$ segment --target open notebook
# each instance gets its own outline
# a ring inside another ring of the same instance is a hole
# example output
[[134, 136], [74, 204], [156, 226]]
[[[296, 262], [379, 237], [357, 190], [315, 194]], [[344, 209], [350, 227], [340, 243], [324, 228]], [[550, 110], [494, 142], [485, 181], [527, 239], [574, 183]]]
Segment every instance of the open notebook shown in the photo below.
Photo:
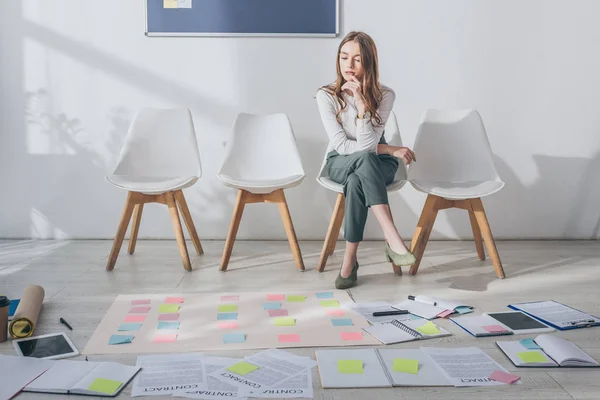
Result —
[[600, 364], [583, 351], [576, 345], [569, 341], [552, 335], [543, 334], [536, 337], [535, 340], [527, 339], [519, 341], [508, 341], [496, 342], [497, 345], [517, 367], [599, 367]]
[[96, 362], [80, 361], [58, 360], [43, 374], [25, 387], [23, 391], [33, 392], [93, 395], [114, 397], [121, 391], [140, 369], [140, 367], [131, 366], [110, 362]]
[[406, 320], [402, 321], [394, 320], [390, 322], [377, 324], [362, 329], [369, 333], [384, 344], [389, 344], [405, 342], [416, 340], [426, 339], [451, 335], [451, 333], [431, 322], [426, 320]]

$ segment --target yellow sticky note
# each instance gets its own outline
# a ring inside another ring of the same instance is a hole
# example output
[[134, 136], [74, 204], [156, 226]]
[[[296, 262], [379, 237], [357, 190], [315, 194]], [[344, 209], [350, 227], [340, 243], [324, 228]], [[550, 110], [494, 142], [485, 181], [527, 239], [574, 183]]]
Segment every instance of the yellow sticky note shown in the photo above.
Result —
[[433, 322], [429, 321], [428, 322], [421, 326], [416, 328], [416, 330], [425, 335], [433, 335], [440, 334], [440, 330], [438, 328]]
[[336, 300], [321, 300], [320, 303], [321, 307], [339, 307], [339, 302]]
[[304, 302], [306, 298], [305, 296], [287, 296], [286, 300], [289, 302]]
[[363, 364], [362, 360], [338, 360], [338, 372], [344, 374], [363, 374], [364, 370], [363, 369]]
[[519, 358], [525, 362], [530, 363], [542, 362], [546, 362], [549, 361], [547, 357], [542, 353], [539, 351], [527, 351], [523, 352], [518, 352], [517, 354]]
[[237, 312], [238, 310], [238, 306], [236, 305], [219, 305], [218, 308], [218, 312]]
[[276, 327], [277, 326], [294, 326], [296, 325], [296, 321], [295, 318], [291, 317], [275, 317], [274, 319]]
[[108, 379], [100, 378], [96, 378], [90, 385], [87, 390], [91, 391], [112, 395], [122, 386], [122, 382], [117, 381]]
[[174, 313], [178, 312], [179, 308], [179, 305], [177, 304], [160, 304], [158, 312], [161, 313]]
[[228, 370], [235, 373], [239, 375], [245, 375], [249, 373], [258, 369], [259, 369], [259, 367], [255, 365], [245, 362], [240, 362], [238, 363], [233, 365], [227, 368], [227, 370]]
[[166, 8], [178, 8], [178, 0], [164, 0], [163, 3], [163, 7]]
[[394, 358], [392, 369], [394, 372], [398, 372], [414, 374], [418, 374], [418, 360], [410, 359], [406, 359]]

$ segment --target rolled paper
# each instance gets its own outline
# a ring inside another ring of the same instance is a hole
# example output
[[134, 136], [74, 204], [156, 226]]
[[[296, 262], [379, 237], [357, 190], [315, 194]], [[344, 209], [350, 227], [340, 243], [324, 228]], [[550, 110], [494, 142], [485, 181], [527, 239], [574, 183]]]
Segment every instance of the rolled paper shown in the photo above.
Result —
[[44, 289], [38, 285], [30, 285], [25, 288], [24, 293], [9, 326], [9, 333], [13, 339], [18, 339], [32, 336], [36, 324], [42, 307], [45, 293]]

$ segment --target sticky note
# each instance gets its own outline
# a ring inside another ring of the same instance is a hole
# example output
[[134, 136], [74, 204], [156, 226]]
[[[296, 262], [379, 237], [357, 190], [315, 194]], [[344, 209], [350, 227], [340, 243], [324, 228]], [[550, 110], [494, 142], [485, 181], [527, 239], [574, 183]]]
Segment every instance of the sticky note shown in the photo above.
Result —
[[129, 310], [130, 315], [131, 314], [138, 313], [146, 313], [152, 308], [148, 306], [144, 306], [142, 307], [134, 307]]
[[321, 300], [320, 303], [321, 307], [339, 307], [339, 302], [336, 300]]
[[541, 349], [534, 341], [532, 338], [525, 338], [527, 339], [520, 340], [520, 344], [526, 348], [531, 350], [540, 349]]
[[127, 317], [126, 315], [124, 322], [127, 323], [131, 323], [144, 322], [146, 315], [128, 315]]
[[217, 320], [237, 320], [238, 318], [238, 313], [218, 313], [217, 316]]
[[267, 294], [266, 297], [268, 301], [281, 301], [285, 300], [285, 295], [281, 294]]
[[363, 369], [363, 362], [360, 360], [338, 360], [338, 372], [344, 374], [363, 374], [364, 370]]
[[163, 0], [163, 8], [178, 8], [178, 0]]
[[118, 331], [135, 331], [139, 330], [142, 325], [141, 323], [124, 323], [119, 325]]
[[435, 335], [440, 334], [440, 330], [438, 328], [433, 322], [429, 321], [428, 322], [416, 328], [416, 330], [425, 335]]
[[291, 296], [287, 296], [286, 300], [288, 301], [286, 302], [304, 302], [306, 298], [305, 296], [301, 296], [293, 295]]
[[263, 303], [262, 306], [264, 310], [276, 310], [281, 308], [281, 303], [277, 302], [266, 302], [268, 303]]
[[259, 369], [259, 367], [255, 365], [242, 361], [227, 368], [227, 370], [237, 374], [240, 375], [245, 375], [249, 373], [258, 369]]
[[394, 372], [398, 372], [414, 374], [418, 374], [418, 366], [419, 368], [418, 360], [412, 359], [408, 359], [394, 358], [393, 363], [392, 369]]
[[482, 326], [482, 328], [491, 333], [495, 333], [506, 332], [507, 330], [507, 329], [499, 325], [490, 325], [488, 326]]
[[353, 324], [352, 319], [348, 318], [344, 318], [342, 319], [331, 319], [333, 326], [353, 326]]
[[341, 309], [326, 309], [325, 311], [328, 316], [343, 316], [345, 315], [343, 310]]
[[160, 304], [158, 312], [161, 313], [176, 313], [179, 309], [180, 308], [178, 304]]
[[158, 316], [158, 320], [161, 321], [174, 321], [179, 319], [179, 313], [171, 313], [167, 314], [159, 314]]
[[178, 0], [178, 8], [182, 9], [187, 8], [192, 8], [192, 0]]
[[102, 378], [96, 378], [90, 385], [88, 388], [89, 391], [93, 391], [98, 393], [102, 393], [112, 395], [121, 387], [123, 383], [115, 380], [106, 379]]
[[473, 311], [470, 307], [464, 306], [460, 306], [455, 308], [455, 311], [459, 312], [461, 314], [465, 314], [473, 312]]
[[167, 297], [164, 302], [164, 303], [169, 304], [177, 304], [184, 303], [184, 297]]
[[131, 303], [132, 305], [136, 305], [151, 304], [151, 300], [149, 299], [139, 299], [135, 300], [132, 300]]
[[519, 376], [505, 372], [496, 370], [497, 371], [494, 371], [490, 374], [489, 379], [491, 379], [495, 381], [511, 384], [519, 380], [521, 376]]
[[131, 335], [112, 335], [109, 340], [109, 345], [127, 344], [132, 342], [135, 336]]
[[217, 324], [219, 329], [238, 329], [239, 327], [239, 325], [237, 321], [218, 321], [218, 323]]
[[363, 336], [361, 332], [341, 332], [341, 336], [343, 340], [352, 341], [356, 341], [363, 340]]
[[218, 312], [222, 313], [233, 312], [237, 312], [238, 310], [238, 306], [236, 305], [219, 305], [218, 308]]
[[333, 292], [319, 292], [315, 294], [317, 298], [322, 299], [326, 299], [333, 298]]
[[221, 296], [221, 301], [237, 301], [239, 300], [239, 296], [237, 295], [227, 295], [225, 296]]
[[518, 352], [517, 355], [522, 360], [527, 363], [530, 363], [545, 362], [549, 361], [546, 356], [539, 351], [528, 351], [524, 352]]
[[227, 333], [222, 335], [223, 342], [226, 343], [244, 343], [245, 341], [245, 334], [243, 333]]
[[277, 317], [288, 316], [288, 310], [284, 309], [279, 309], [275, 310], [268, 310], [268, 313], [270, 317]]
[[177, 337], [177, 334], [162, 334], [160, 335], [156, 335], [154, 338], [153, 342], [156, 343], [161, 343], [172, 342], [176, 341]]
[[273, 319], [276, 326], [295, 326], [296, 322], [295, 318], [291, 317], [277, 317]]
[[437, 315], [438, 317], [443, 318], [447, 317], [447, 316], [452, 314], [455, 312], [452, 310], [445, 310]]
[[180, 322], [160, 321], [159, 321], [158, 325], [158, 329], [161, 330], [169, 329], [172, 330], [178, 330], [179, 328]]
[[300, 336], [297, 334], [281, 334], [277, 336], [280, 343], [299, 342], [300, 342]]

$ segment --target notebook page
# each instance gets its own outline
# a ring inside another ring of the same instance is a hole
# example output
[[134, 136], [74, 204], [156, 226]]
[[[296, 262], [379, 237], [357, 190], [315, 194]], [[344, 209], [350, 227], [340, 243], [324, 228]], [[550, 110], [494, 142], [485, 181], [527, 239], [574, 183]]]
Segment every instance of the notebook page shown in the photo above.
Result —
[[47, 392], [60, 393], [67, 393], [86, 375], [100, 364], [96, 362], [77, 361], [61, 360], [57, 360], [50, 369], [26, 387], [25, 391]]
[[[452, 386], [449, 382], [432, 361], [430, 357], [425, 354], [419, 349], [376, 349], [380, 355], [388, 372], [388, 375], [392, 378], [394, 386]], [[402, 372], [396, 372], [393, 370], [394, 358], [418, 360], [418, 374], [409, 374]]]
[[403, 342], [411, 341], [416, 339], [416, 337], [405, 331], [395, 326], [390, 323], [385, 323], [383, 324], [379, 324], [368, 327], [362, 328], [368, 333], [376, 338], [384, 344], [398, 343]]
[[428, 319], [432, 319], [445, 310], [444, 308], [438, 307], [417, 301], [410, 300], [406, 300], [398, 304], [393, 305], [394, 308], [408, 310], [412, 314]]
[[121, 382], [122, 384], [117, 390], [117, 391], [127, 384], [140, 368], [135, 366], [130, 366], [122, 364], [110, 362], [103, 362], [91, 371], [73, 387], [72, 393], [96, 393], [89, 390], [90, 385], [98, 378], [106, 379]]
[[544, 351], [560, 364], [562, 365], [565, 361], [572, 360], [580, 361], [586, 364], [598, 365], [598, 363], [576, 345], [569, 341], [552, 335], [539, 335], [535, 340], [538, 345], [543, 348]]

